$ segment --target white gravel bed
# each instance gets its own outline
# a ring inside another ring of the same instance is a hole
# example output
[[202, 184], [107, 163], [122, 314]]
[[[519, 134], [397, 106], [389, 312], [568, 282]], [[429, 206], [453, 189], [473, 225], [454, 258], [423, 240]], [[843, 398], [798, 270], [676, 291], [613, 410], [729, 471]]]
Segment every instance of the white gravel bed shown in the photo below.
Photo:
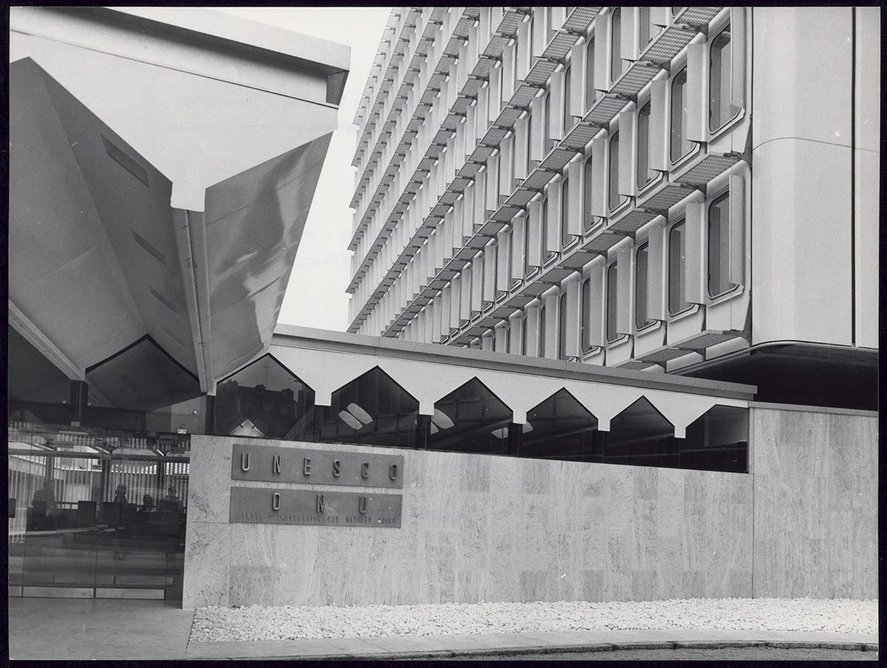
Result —
[[229, 641], [444, 635], [558, 631], [658, 629], [805, 631], [823, 631], [845, 633], [878, 633], [878, 600], [746, 599], [684, 599], [637, 602], [557, 602], [397, 605], [380, 605], [340, 607], [285, 606], [281, 607], [201, 608], [195, 612], [190, 641]]

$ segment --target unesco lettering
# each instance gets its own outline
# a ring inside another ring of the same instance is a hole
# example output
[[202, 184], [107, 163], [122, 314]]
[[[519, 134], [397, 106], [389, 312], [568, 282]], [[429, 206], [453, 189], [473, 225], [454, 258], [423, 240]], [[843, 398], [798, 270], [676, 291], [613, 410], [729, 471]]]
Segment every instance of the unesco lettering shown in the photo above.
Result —
[[[280, 475], [282, 468], [282, 455], [278, 454], [274, 454], [271, 458], [271, 472], [275, 475]], [[309, 457], [301, 457], [301, 469], [303, 477], [310, 478], [312, 471], [312, 459]], [[331, 463], [330, 472], [334, 478], [339, 478], [342, 473], [342, 463], [340, 459], [333, 459]], [[241, 451], [240, 466], [242, 472], [246, 472], [250, 471], [250, 452]], [[388, 465], [388, 478], [392, 481], [397, 481], [399, 472], [399, 466], [397, 462], [393, 462]], [[360, 462], [359, 471], [361, 479], [368, 480], [370, 471], [370, 462]]]
[[403, 488], [403, 455], [323, 450], [235, 443], [232, 452], [232, 480], [241, 480], [262, 482], [358, 486], [367, 487]]

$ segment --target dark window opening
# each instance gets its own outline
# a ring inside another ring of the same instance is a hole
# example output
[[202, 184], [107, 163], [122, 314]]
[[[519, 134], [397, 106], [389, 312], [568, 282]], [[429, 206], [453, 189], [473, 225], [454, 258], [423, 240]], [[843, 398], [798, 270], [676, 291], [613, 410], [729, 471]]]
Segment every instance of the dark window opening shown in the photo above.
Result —
[[670, 158], [673, 163], [677, 162], [683, 157], [689, 153], [694, 144], [688, 139], [688, 119], [687, 106], [689, 102], [687, 87], [687, 70], [685, 66], [672, 80], [671, 90], [670, 137]]
[[623, 72], [624, 64], [621, 55], [621, 9], [617, 7], [613, 11], [611, 18], [611, 82], [615, 82]]
[[729, 193], [724, 193], [713, 201], [709, 207], [707, 235], [707, 263], [708, 267], [707, 284], [708, 293], [710, 297], [715, 297], [725, 293], [731, 289], [729, 266], [730, 246], [729, 223]]
[[619, 192], [619, 134], [618, 131], [611, 135], [609, 143], [609, 149], [608, 200], [610, 210], [615, 210], [621, 204], [621, 200]]
[[543, 459], [556, 459], [574, 461], [601, 462], [600, 440], [597, 435], [598, 420], [566, 390], [562, 389], [527, 412], [527, 423], [523, 425], [520, 440], [520, 456]]
[[584, 352], [591, 348], [590, 341], [590, 325], [589, 321], [590, 311], [591, 285], [590, 278], [586, 278], [583, 282], [581, 287], [580, 302], [580, 340], [581, 350]]
[[650, 168], [650, 122], [651, 104], [649, 101], [641, 107], [638, 113], [637, 138], [637, 170], [636, 174], [638, 189], [642, 188], [654, 178], [656, 172]]
[[596, 223], [592, 213], [593, 191], [594, 186], [592, 164], [592, 156], [585, 161], [583, 173], [583, 185], [584, 203], [583, 207], [584, 213], [584, 224], [583, 229], [587, 231], [594, 227]]
[[566, 247], [572, 240], [572, 236], [569, 231], [569, 179], [565, 177], [562, 184], [561, 195], [561, 241], [562, 247]]
[[384, 445], [409, 448], [417, 446], [417, 423], [419, 403], [379, 367], [375, 367], [333, 393], [330, 407], [319, 407], [319, 420], [312, 441]]
[[709, 126], [712, 131], [719, 129], [731, 117], [731, 51], [730, 26], [728, 25], [711, 41], [710, 52], [709, 91]]
[[509, 428], [512, 418], [512, 411], [480, 381], [475, 377], [434, 404], [434, 414], [430, 420], [428, 443], [430, 449], [473, 453], [478, 454], [504, 454], [508, 452]]
[[686, 299], [685, 272], [684, 268], [686, 260], [685, 256], [686, 240], [685, 223], [682, 221], [672, 227], [669, 233], [668, 250], [668, 306], [670, 314], [676, 314], [688, 308], [690, 304]]
[[558, 302], [558, 359], [566, 359], [567, 337], [567, 294], [565, 290], [560, 296]]
[[652, 322], [648, 317], [647, 308], [648, 253], [649, 244], [644, 242], [638, 249], [636, 255], [635, 305], [635, 323], [637, 328], [640, 329], [648, 325]]
[[607, 298], [606, 313], [606, 333], [608, 342], [616, 341], [619, 337], [617, 322], [618, 294], [617, 288], [618, 286], [617, 277], [617, 263], [613, 262], [607, 269], [606, 284], [606, 294]]

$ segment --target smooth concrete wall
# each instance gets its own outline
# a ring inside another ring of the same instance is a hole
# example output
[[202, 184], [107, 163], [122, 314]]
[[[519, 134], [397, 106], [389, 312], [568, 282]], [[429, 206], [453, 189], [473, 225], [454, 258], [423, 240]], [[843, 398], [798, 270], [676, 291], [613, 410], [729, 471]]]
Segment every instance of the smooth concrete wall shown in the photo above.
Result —
[[855, 188], [854, 192], [855, 222], [855, 283], [856, 313], [855, 345], [878, 348], [878, 273], [880, 179], [880, 100], [881, 96], [880, 73], [881, 57], [880, 40], [881, 7], [859, 7], [855, 10], [855, 133], [854, 168]]
[[[403, 454], [404, 462], [403, 516], [401, 529], [243, 524], [228, 524], [232, 445], [238, 438], [192, 436], [184, 592], [184, 607], [243, 605], [405, 604], [451, 602], [565, 600], [645, 600], [694, 597], [749, 597], [752, 592], [752, 478], [743, 474], [690, 471], [340, 445], [324, 446], [266, 441], [270, 445]], [[237, 483], [257, 487], [274, 487], [273, 483]], [[315, 490], [360, 490], [317, 486]]]
[[878, 420], [876, 414], [848, 411], [792, 410], [755, 407], [751, 409], [754, 493], [754, 597], [871, 598], [878, 598], [878, 487]]
[[850, 174], [852, 158], [852, 10], [848, 7], [754, 7], [753, 11], [753, 51], [752, 208], [752, 343], [791, 340], [849, 345], [853, 344], [851, 306], [853, 302], [851, 213], [853, 205]]

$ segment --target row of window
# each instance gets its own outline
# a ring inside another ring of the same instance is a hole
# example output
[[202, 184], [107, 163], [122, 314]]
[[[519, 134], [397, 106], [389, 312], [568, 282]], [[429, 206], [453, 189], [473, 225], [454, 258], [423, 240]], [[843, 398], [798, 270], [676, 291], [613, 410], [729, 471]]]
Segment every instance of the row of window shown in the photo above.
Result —
[[[743, 472], [747, 471], [746, 449], [749, 412], [744, 408], [716, 405], [687, 427], [685, 438], [674, 438], [674, 427], [647, 398], [641, 397], [610, 420], [609, 431], [598, 430], [598, 418], [563, 388], [527, 411], [525, 424], [514, 424], [512, 410], [476, 377], [434, 402], [434, 415], [419, 415], [419, 402], [377, 366], [332, 393], [330, 406], [316, 406], [314, 392], [269, 354], [219, 383], [229, 398], [227, 422], [215, 422], [213, 433], [316, 442], [356, 444], [605, 463]], [[263, 366], [261, 375], [250, 367]], [[248, 432], [243, 429], [244, 422], [251, 426]]]
[[[731, 191], [727, 190], [713, 197], [707, 205], [693, 204], [702, 220], [691, 219], [689, 225], [686, 213], [664, 227], [656, 225], [641, 235], [632, 254], [623, 243], [598, 275], [588, 271], [580, 283], [577, 314], [570, 320], [569, 284], [563, 288], [557, 300], [541, 299], [538, 308], [534, 349], [528, 349], [528, 315], [513, 319], [503, 329], [493, 349], [545, 357], [549, 312], [556, 308], [558, 345], [556, 355], [563, 359], [618, 341], [627, 333], [619, 321], [620, 305], [631, 297], [619, 291], [619, 271], [633, 271], [634, 332], [640, 333], [660, 319], [680, 315], [700, 300], [699, 291], [688, 284], [701, 261], [706, 276], [704, 288], [708, 300], [715, 300], [734, 290], [742, 281], [743, 267], [733, 265], [744, 258], [742, 235], [734, 229], [746, 225], [741, 211], [731, 210]], [[409, 339], [434, 342], [482, 308], [487, 297], [495, 296], [502, 262], [511, 273], [516, 253], [509, 252], [505, 237], [498, 246], [490, 246], [463, 271], [461, 277], [449, 285], [399, 336]], [[665, 309], [651, 314], [651, 291], [660, 290], [665, 283]], [[571, 327], [578, 327], [578, 349], [568, 350], [567, 339]], [[689, 247], [690, 238], [704, 239], [705, 247]], [[741, 200], [743, 190], [734, 182], [742, 177], [732, 177], [737, 191], [732, 196]], [[518, 325], [522, 334], [517, 340], [508, 329]], [[600, 308], [594, 306], [597, 293], [605, 295]], [[602, 336], [593, 334], [601, 319], [604, 324]], [[658, 250], [651, 252], [651, 242], [656, 238]], [[519, 340], [520, 350], [513, 346]], [[619, 263], [628, 263], [623, 270]], [[703, 257], [692, 257], [699, 252]]]
[[[621, 123], [616, 121], [611, 128], [610, 134], [599, 137], [584, 165], [581, 190], [574, 193], [573, 197], [582, 199], [582, 228], [587, 231], [629, 200], [624, 192], [635, 192], [635, 184], [627, 185], [625, 176], [620, 177], [620, 157], [625, 161], [626, 151], [620, 151]], [[663, 166], [652, 159], [652, 154], [658, 150], [657, 141], [665, 142], [663, 123], [653, 124], [654, 107], [666, 104], [664, 95], [654, 100], [652, 92], [642, 97], [629, 129], [628, 149], [634, 148], [635, 174], [636, 189], [640, 191], [656, 179]], [[730, 23], [720, 26], [715, 37], [709, 42], [710, 116], [712, 127], [723, 126], [722, 118], [731, 110], [729, 91], [731, 51], [730, 47]], [[486, 197], [488, 203], [511, 191], [510, 186], [525, 167], [518, 164], [521, 159], [529, 159], [531, 142], [535, 132], [532, 113], [523, 128], [518, 124], [511, 139], [503, 142], [502, 151], [492, 156], [497, 174], [485, 187], [494, 189], [494, 197]], [[687, 70], [686, 64], [671, 78], [669, 114], [670, 136], [669, 153], [672, 163], [680, 162], [695, 146], [687, 134], [688, 113]], [[576, 239], [576, 226], [571, 224], [569, 171], [561, 183], [560, 212], [553, 208], [556, 200], [548, 197], [543, 199], [541, 209], [543, 238], [548, 240], [548, 222], [559, 214], [561, 247], [566, 247]], [[374, 277], [381, 272], [375, 271], [365, 277], [363, 289], [356, 294], [355, 307], [359, 307], [369, 295]], [[568, 84], [564, 91], [562, 110], [565, 117], [570, 117], [570, 88]], [[593, 161], [603, 160], [608, 166], [605, 174], [594, 170]], [[542, 124], [547, 128], [552, 117], [550, 109]], [[593, 78], [595, 67], [587, 66], [585, 73]], [[596, 178], [607, 181], [606, 189], [595, 183]], [[594, 58], [594, 47], [589, 47], [588, 57]], [[524, 244], [529, 246], [530, 236], [524, 234]], [[543, 98], [550, 103], [552, 96], [550, 91]], [[525, 269], [530, 254], [524, 253]], [[502, 164], [501, 158], [506, 158], [510, 164]], [[548, 255], [554, 250], [549, 243]], [[574, 216], [578, 207], [573, 206]], [[599, 203], [603, 197], [607, 203]]]

